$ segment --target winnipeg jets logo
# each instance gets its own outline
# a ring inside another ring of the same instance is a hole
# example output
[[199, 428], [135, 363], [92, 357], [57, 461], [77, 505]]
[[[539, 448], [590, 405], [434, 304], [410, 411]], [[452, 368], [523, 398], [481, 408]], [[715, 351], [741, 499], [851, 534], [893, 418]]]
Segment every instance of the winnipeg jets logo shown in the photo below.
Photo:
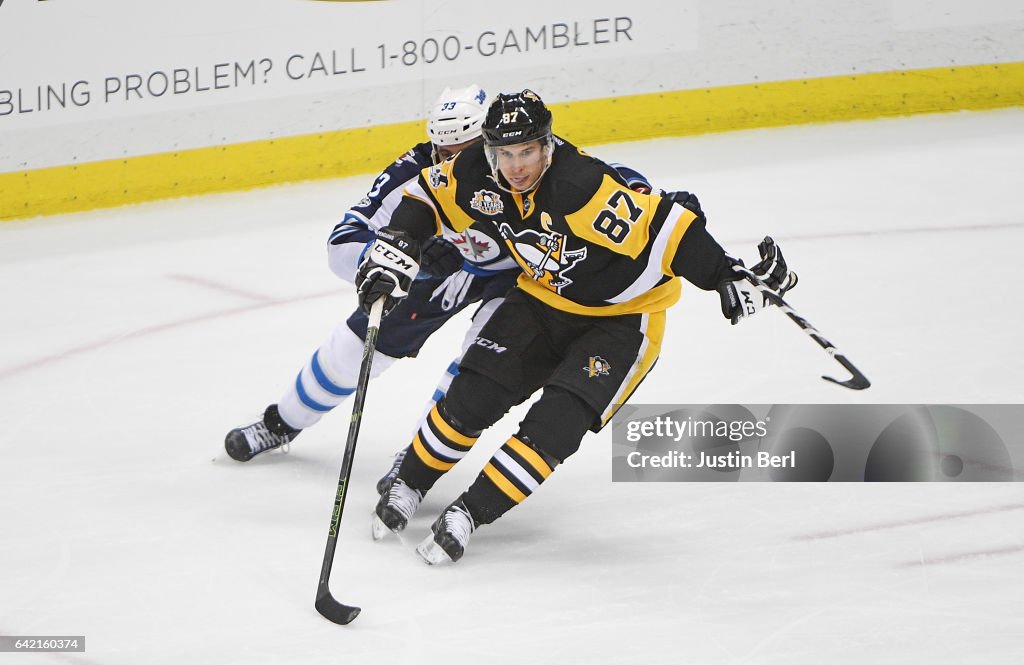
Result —
[[471, 229], [466, 229], [459, 235], [448, 238], [460, 251], [466, 259], [475, 262], [485, 261], [495, 258], [500, 252], [498, 245], [487, 236]]
[[[577, 263], [586, 258], [587, 249], [570, 250], [566, 249], [566, 235], [552, 231], [544, 232], [527, 229], [517, 233], [505, 222], [499, 225], [499, 231], [515, 258], [527, 275], [557, 293], [563, 288], [573, 283], [566, 275]], [[545, 212], [543, 219], [544, 227], [551, 230], [550, 218]]]
[[496, 215], [503, 212], [503, 204], [499, 194], [486, 190], [475, 191], [474, 196], [470, 203], [471, 208], [486, 215]]
[[608, 361], [599, 356], [591, 356], [589, 360], [588, 366], [581, 368], [587, 373], [589, 378], [592, 378], [600, 376], [606, 376], [610, 374], [611, 367]]
[[442, 165], [434, 165], [429, 170], [429, 181], [432, 188], [437, 189], [443, 186], [447, 187], [449, 183], [449, 179], [442, 171]]

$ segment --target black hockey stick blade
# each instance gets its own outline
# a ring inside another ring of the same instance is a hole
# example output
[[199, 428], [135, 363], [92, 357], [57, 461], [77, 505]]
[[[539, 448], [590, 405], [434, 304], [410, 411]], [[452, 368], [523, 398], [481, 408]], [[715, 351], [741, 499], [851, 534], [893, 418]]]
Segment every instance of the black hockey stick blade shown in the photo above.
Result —
[[[784, 300], [780, 294], [773, 291], [763, 282], [761, 278], [740, 264], [733, 265], [733, 270], [741, 275], [761, 292], [767, 301], [772, 303], [777, 307], [806, 334], [852, 375], [850, 379], [842, 380], [823, 375], [822, 379], [852, 390], [863, 390], [869, 388], [871, 384], [867, 377], [842, 354], [838, 353], [834, 345], [820, 334], [809, 321], [800, 315]], [[787, 290], [792, 288], [797, 282], [796, 274], [792, 272], [793, 278]]]
[[864, 390], [872, 385], [865, 375], [850, 362], [846, 357], [841, 354], [832, 354], [835, 360], [839, 363], [852, 374], [852, 378], [843, 381], [827, 376], [822, 375], [822, 379], [853, 390]]
[[353, 621], [359, 614], [362, 609], [358, 607], [345, 605], [335, 600], [328, 589], [324, 588], [318, 591], [315, 603], [315, 607], [319, 614], [335, 624], [342, 625], [346, 625]]
[[316, 595], [315, 608], [321, 616], [338, 625], [348, 625], [359, 615], [361, 608], [340, 603], [332, 595], [329, 588], [329, 581], [338, 539], [340, 525], [343, 513], [369, 380], [371, 367], [384, 306], [383, 299], [379, 299], [371, 306], [357, 385], [353, 399], [352, 417], [350, 423], [347, 441], [345, 446], [329, 531]]

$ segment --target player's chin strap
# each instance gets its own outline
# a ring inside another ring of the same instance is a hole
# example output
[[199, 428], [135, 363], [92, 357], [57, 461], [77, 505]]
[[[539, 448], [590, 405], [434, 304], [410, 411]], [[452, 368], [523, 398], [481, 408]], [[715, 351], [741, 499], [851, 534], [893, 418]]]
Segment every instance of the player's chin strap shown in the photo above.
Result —
[[841, 365], [852, 374], [851, 378], [843, 381], [827, 376], [822, 376], [823, 379], [853, 390], [863, 390], [870, 387], [871, 383], [863, 373], [856, 367], [828, 340], [804, 318], [795, 312], [785, 300], [762, 281], [759, 276], [741, 265], [734, 265], [733, 270], [740, 274], [762, 294], [767, 301], [775, 305], [782, 311], [822, 348]]

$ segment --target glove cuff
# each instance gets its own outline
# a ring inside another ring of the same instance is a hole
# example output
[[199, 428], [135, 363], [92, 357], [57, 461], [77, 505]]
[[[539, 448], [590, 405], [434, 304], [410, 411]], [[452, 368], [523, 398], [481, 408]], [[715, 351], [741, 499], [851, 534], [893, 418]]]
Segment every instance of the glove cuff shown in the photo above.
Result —
[[734, 326], [742, 319], [754, 315], [766, 307], [768, 303], [760, 291], [745, 279], [723, 281], [718, 287], [723, 315], [730, 320]]

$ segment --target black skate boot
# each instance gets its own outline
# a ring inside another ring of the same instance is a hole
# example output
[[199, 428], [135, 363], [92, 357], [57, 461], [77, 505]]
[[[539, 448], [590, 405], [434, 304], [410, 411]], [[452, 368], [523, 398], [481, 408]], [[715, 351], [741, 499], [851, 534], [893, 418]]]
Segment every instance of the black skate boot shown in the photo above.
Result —
[[418, 508], [423, 497], [424, 493], [409, 486], [400, 478], [395, 478], [381, 496], [375, 509], [375, 513], [371, 525], [371, 532], [374, 540], [381, 540], [389, 531], [397, 533], [405, 529], [409, 520]]
[[240, 462], [248, 461], [257, 455], [268, 450], [279, 448], [295, 439], [301, 431], [293, 428], [286, 424], [281, 418], [276, 404], [271, 404], [264, 412], [263, 419], [245, 427], [231, 430], [227, 435], [225, 441], [225, 449], [228, 455], [233, 459]]
[[463, 555], [471, 535], [478, 525], [460, 497], [457, 501], [448, 507], [433, 524], [431, 528], [432, 533], [417, 546], [417, 553], [429, 564], [434, 565], [442, 563], [458, 561]]
[[406, 447], [395, 454], [392, 465], [386, 474], [377, 481], [376, 488], [378, 495], [383, 495], [389, 487], [391, 482], [397, 477], [403, 461], [410, 448]]

